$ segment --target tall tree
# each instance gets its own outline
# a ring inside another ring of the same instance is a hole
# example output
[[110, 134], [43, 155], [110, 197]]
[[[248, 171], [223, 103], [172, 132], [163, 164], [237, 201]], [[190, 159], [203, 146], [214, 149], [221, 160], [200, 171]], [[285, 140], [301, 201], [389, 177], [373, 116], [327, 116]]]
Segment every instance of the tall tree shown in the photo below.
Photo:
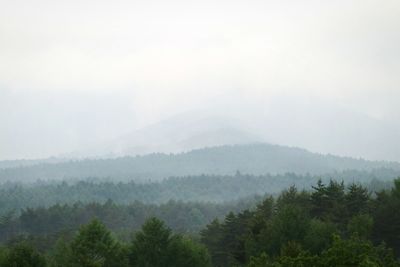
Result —
[[200, 267], [205, 267], [210, 266], [210, 257], [205, 247], [195, 243], [188, 239], [177, 235], [172, 235], [171, 230], [165, 226], [163, 222], [156, 218], [149, 218], [142, 227], [142, 230], [137, 233], [132, 243], [130, 254], [130, 266], [141, 267], [183, 267], [187, 266]]
[[77, 235], [71, 244], [72, 256], [71, 262], [72, 261], [83, 267], [103, 267], [126, 266], [127, 260], [124, 255], [121, 245], [112, 236], [110, 232], [99, 220], [95, 219], [87, 225], [82, 226]]
[[362, 186], [358, 184], [352, 183], [348, 188], [348, 192], [345, 197], [347, 210], [348, 212], [348, 216], [351, 217], [360, 213], [364, 213], [368, 212], [368, 206], [370, 198], [370, 196], [368, 190]]
[[170, 243], [171, 235], [171, 230], [164, 225], [164, 223], [156, 218], [151, 218], [142, 226], [142, 230], [137, 233], [136, 234], [132, 244], [130, 256], [130, 261], [132, 266], [151, 267], [158, 267], [167, 266], [168, 262], [168, 247]]

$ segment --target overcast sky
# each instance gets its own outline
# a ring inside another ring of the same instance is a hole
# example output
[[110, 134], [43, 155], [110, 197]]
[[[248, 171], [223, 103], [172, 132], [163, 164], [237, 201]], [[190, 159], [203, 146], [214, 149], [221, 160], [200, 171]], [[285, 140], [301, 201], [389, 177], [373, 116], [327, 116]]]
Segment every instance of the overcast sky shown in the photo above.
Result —
[[[259, 1], [208, 1], [163, 1], [159, 0], [135, 1], [72, 0], [68, 1], [46, 0], [0, 0], [0, 159], [44, 157], [78, 149], [82, 144], [109, 139], [180, 113], [198, 109], [218, 110], [217, 104], [223, 107], [226, 101], [234, 101], [245, 113], [248, 106], [262, 105], [275, 96], [309, 98], [340, 106], [380, 121], [395, 124], [400, 124], [400, 0], [375, 0], [297, 1], [293, 0]], [[244, 98], [246, 105], [239, 106]]]

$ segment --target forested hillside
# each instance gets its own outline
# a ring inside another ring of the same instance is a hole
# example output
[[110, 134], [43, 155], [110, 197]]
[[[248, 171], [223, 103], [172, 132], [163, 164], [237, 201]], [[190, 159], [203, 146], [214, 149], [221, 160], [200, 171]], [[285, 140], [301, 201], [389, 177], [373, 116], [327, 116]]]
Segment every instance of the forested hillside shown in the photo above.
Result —
[[332, 181], [326, 184], [320, 181], [315, 185], [311, 191], [299, 191], [294, 187], [287, 189], [276, 198], [267, 198], [253, 210], [246, 210], [237, 214], [231, 213], [226, 216], [224, 221], [216, 220], [201, 232], [201, 240], [207, 247], [211, 255], [212, 261], [215, 266], [250, 266], [254, 267], [269, 266], [399, 266], [399, 262], [394, 259], [400, 256], [400, 241], [398, 237], [400, 233], [400, 215], [398, 211], [400, 207], [400, 180], [396, 180], [394, 189], [379, 192], [374, 197], [363, 187], [355, 184], [345, 187], [343, 183]]
[[[116, 182], [94, 179], [72, 182], [36, 182], [32, 184], [6, 183], [0, 187], [0, 215], [13, 210], [18, 211], [22, 208], [48, 207], [57, 204], [72, 204], [76, 202], [89, 203], [93, 202], [104, 203], [110, 199], [115, 203], [127, 205], [137, 201], [153, 204], [162, 204], [170, 200], [190, 202], [203, 202], [222, 203], [250, 197], [255, 195], [276, 194], [286, 188], [294, 185], [301, 189], [310, 189], [315, 182], [320, 179], [320, 176], [304, 175], [298, 175], [291, 173], [279, 175], [264, 175], [260, 176], [246, 175], [237, 172], [234, 176], [207, 175], [180, 177], [172, 177], [161, 181], [148, 183], [122, 182]], [[327, 181], [334, 179], [340, 180], [347, 184], [354, 182], [362, 183], [373, 190], [378, 190], [388, 188], [395, 177], [400, 177], [400, 171], [394, 171], [390, 169], [378, 169], [369, 172], [365, 171], [346, 171], [333, 173], [322, 180]]]
[[264, 144], [255, 144], [251, 145], [245, 145], [225, 146], [201, 149], [179, 154], [152, 154], [143, 156], [127, 157], [112, 159], [97, 159], [75, 160], [59, 163], [43, 163], [35, 165], [0, 169], [0, 182], [10, 181], [33, 182], [39, 180], [58, 180], [63, 179], [74, 180], [85, 179], [89, 177], [106, 178], [123, 181], [132, 180], [141, 182], [159, 180], [173, 176], [182, 176], [208, 174], [219, 175], [233, 175], [238, 171], [245, 174], [261, 175], [270, 174], [283, 174], [289, 172], [300, 174], [325, 175], [346, 170], [363, 170], [368, 171], [379, 168], [386, 168], [400, 171], [400, 164], [392, 162], [378, 162], [312, 153], [303, 149]]
[[228, 213], [232, 211], [236, 212], [253, 207], [260, 201], [261, 197], [255, 197], [222, 204], [169, 201], [159, 205], [147, 204], [137, 201], [127, 205], [118, 205], [110, 200], [102, 204], [93, 202], [85, 204], [78, 202], [68, 205], [53, 205], [47, 208], [25, 208], [18, 212], [14, 211], [3, 214], [0, 218], [0, 242], [5, 242], [8, 240], [25, 236], [34, 240], [39, 247], [46, 248], [53, 245], [58, 238], [63, 235], [73, 234], [81, 225], [89, 222], [94, 218], [98, 218], [123, 239], [130, 239], [126, 232], [138, 230], [145, 220], [151, 217], [157, 217], [165, 221], [175, 232], [195, 234], [216, 218], [222, 219]]
[[[371, 194], [367, 188], [357, 184], [345, 185], [341, 181], [316, 182], [311, 190], [299, 190], [294, 186], [287, 189], [277, 196], [267, 196], [255, 205], [251, 202], [232, 203], [232, 206], [172, 202], [160, 206], [136, 204], [126, 206], [114, 204], [110, 201], [104, 204], [54, 206], [47, 209], [28, 209], [16, 216], [12, 214], [1, 217], [0, 232], [3, 244], [0, 248], [0, 266], [33, 266], [37, 267], [54, 266], [72, 267], [81, 266], [127, 266], [178, 267], [196, 266], [235, 267], [239, 266], [254, 267], [272, 267], [301, 266], [322, 267], [341, 266], [345, 267], [364, 266], [399, 267], [400, 246], [399, 239], [400, 180], [396, 179], [392, 188]], [[153, 216], [163, 219], [165, 223]]]

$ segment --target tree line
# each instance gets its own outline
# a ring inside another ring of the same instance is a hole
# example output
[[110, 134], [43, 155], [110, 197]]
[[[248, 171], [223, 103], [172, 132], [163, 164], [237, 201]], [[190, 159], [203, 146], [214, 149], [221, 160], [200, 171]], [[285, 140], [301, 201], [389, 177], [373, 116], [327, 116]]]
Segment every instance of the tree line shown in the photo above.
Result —
[[126, 181], [133, 180], [137, 182], [158, 181], [170, 177], [179, 177], [191, 175], [211, 174], [220, 175], [232, 175], [238, 170], [242, 173], [247, 173], [255, 175], [274, 174], [283, 174], [289, 172], [304, 175], [309, 173], [313, 175], [324, 175], [348, 170], [371, 171], [378, 169], [389, 169], [399, 175], [400, 164], [395, 162], [373, 161], [313, 153], [303, 149], [259, 143], [260, 144], [236, 145], [205, 148], [177, 154], [151, 154], [142, 156], [96, 159], [87, 159], [59, 161], [55, 159], [48, 159], [43, 161], [25, 162], [0, 162], [0, 184], [7, 181], [34, 182], [38, 180], [81, 180], [90, 177], [109, 178], [115, 181]]
[[[268, 196], [252, 207], [229, 213], [224, 217], [216, 218], [196, 233], [172, 230], [161, 220], [151, 217], [144, 219], [143, 224], [136, 230], [126, 225], [125, 232], [110, 231], [108, 225], [113, 219], [115, 223], [122, 219], [111, 212], [110, 218], [93, 219], [96, 215], [89, 212], [97, 209], [93, 205], [82, 213], [87, 215], [88, 221], [76, 229], [65, 229], [58, 231], [56, 241], [50, 246], [41, 246], [34, 236], [50, 230], [60, 219], [66, 219], [72, 214], [53, 212], [41, 229], [36, 229], [43, 213], [26, 215], [25, 226], [39, 231], [26, 236], [23, 232], [4, 241], [0, 251], [0, 266], [40, 267], [45, 266], [103, 267], [114, 266], [165, 266], [207, 266], [222, 267], [235, 266], [258, 267], [309, 266], [313, 267], [344, 266], [399, 266], [400, 246], [400, 179], [396, 179], [392, 188], [372, 193], [365, 187], [359, 184], [346, 185], [342, 182], [332, 181], [324, 182], [319, 180], [309, 191], [299, 190], [293, 186], [285, 190], [276, 197]], [[180, 217], [188, 214], [178, 214], [176, 210], [166, 209], [159, 216]], [[110, 202], [100, 205], [116, 211], [120, 206]], [[8, 219], [2, 218], [2, 224], [6, 223]], [[43, 238], [49, 237], [44, 233]]]
[[145, 204], [138, 201], [128, 205], [119, 205], [110, 200], [103, 203], [78, 203], [61, 205], [57, 204], [47, 208], [30, 208], [22, 209], [19, 214], [12, 211], [0, 216], [0, 242], [11, 242], [14, 240], [27, 239], [38, 248], [46, 250], [52, 247], [61, 236], [70, 237], [78, 230], [80, 225], [89, 223], [93, 217], [100, 220], [122, 240], [125, 240], [130, 236], [126, 234], [132, 231], [137, 231], [146, 220], [151, 217], [156, 217], [166, 222], [174, 232], [192, 235], [197, 233], [215, 218], [223, 218], [225, 214], [231, 211], [238, 212], [256, 205], [260, 198], [249, 198], [233, 202], [217, 204], [211, 203], [204, 203], [173, 201], [158, 205], [152, 204]]
[[400, 185], [400, 179], [396, 179], [393, 188], [389, 190], [383, 190], [372, 195], [365, 187], [357, 184], [352, 184], [346, 188], [344, 184], [332, 180], [328, 183], [318, 182], [311, 191], [298, 191], [295, 187], [291, 187], [280, 194], [277, 198], [269, 197], [259, 204], [255, 210], [245, 210], [236, 214], [231, 212], [221, 221], [216, 219], [201, 232], [201, 241], [208, 247], [214, 266], [362, 266], [400, 266], [396, 258], [400, 256]]
[[150, 267], [183, 267], [187, 266], [198, 267], [204, 267], [211, 266], [210, 258], [205, 246], [198, 243], [189, 238], [173, 233], [163, 222], [155, 218], [150, 218], [143, 225], [141, 230], [137, 231], [129, 243], [121, 243], [103, 223], [96, 219], [85, 225], [81, 226], [79, 230], [71, 240], [60, 238], [55, 247], [50, 250], [46, 253], [42, 253], [27, 240], [11, 243], [0, 248], [0, 266], [5, 267], [114, 267], [127, 267], [131, 266]]
[[[254, 195], [277, 194], [289, 186], [294, 185], [301, 189], [309, 189], [321, 177], [310, 175], [298, 175], [291, 173], [276, 175], [269, 174], [257, 176], [238, 172], [234, 175], [206, 175], [179, 177], [174, 177], [158, 182], [139, 183], [135, 182], [121, 182], [105, 181], [93, 178], [75, 182], [39, 181], [33, 184], [7, 183], [0, 186], [0, 215], [14, 210], [18, 213], [20, 209], [26, 208], [47, 207], [57, 204], [73, 204], [77, 202], [88, 203], [104, 203], [109, 199], [118, 204], [128, 205], [136, 201], [145, 203], [158, 204], [166, 203], [170, 200], [190, 202], [209, 202], [222, 203], [250, 197]], [[323, 181], [328, 182], [331, 177], [343, 180], [346, 184], [354, 181], [361, 182], [373, 190], [381, 190], [392, 186], [392, 178], [396, 177], [392, 170], [380, 169], [369, 172], [359, 171], [348, 171], [333, 174]]]

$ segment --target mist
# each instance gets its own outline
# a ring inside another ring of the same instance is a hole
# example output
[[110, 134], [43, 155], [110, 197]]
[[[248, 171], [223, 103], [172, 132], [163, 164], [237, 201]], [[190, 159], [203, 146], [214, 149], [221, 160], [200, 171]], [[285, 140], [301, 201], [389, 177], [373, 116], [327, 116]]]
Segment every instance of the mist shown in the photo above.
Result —
[[[301, 1], [228, 1], [197, 3], [193, 1], [150, 1], [145, 3], [118, 1], [111, 6], [105, 1], [70, 1], [66, 3], [58, 1], [4, 1], [0, 15], [0, 122], [0, 159], [29, 159], [71, 155], [87, 156], [85, 151], [94, 150], [101, 154], [114, 153], [113, 149], [102, 148], [139, 130], [156, 125], [161, 136], [167, 120], [178, 129], [189, 121], [202, 121], [197, 134], [217, 130], [216, 121], [229, 121], [229, 126], [221, 124], [220, 128], [232, 128], [253, 136], [247, 140], [302, 147], [317, 152], [380, 160], [400, 161], [399, 90], [400, 4], [396, 1]], [[148, 151], [177, 152], [201, 146], [204, 142], [190, 144], [183, 148], [171, 145], [166, 148], [160, 140], [160, 136], [144, 139], [142, 146], [152, 146]], [[227, 133], [212, 144], [217, 145], [231, 142]], [[196, 132], [192, 130], [187, 133], [186, 140]]]
[[400, 0], [354, 0], [228, 0], [149, 0], [145, 1], [125, 0], [0, 0], [0, 266], [67, 266], [172, 267], [359, 266], [400, 266]]

